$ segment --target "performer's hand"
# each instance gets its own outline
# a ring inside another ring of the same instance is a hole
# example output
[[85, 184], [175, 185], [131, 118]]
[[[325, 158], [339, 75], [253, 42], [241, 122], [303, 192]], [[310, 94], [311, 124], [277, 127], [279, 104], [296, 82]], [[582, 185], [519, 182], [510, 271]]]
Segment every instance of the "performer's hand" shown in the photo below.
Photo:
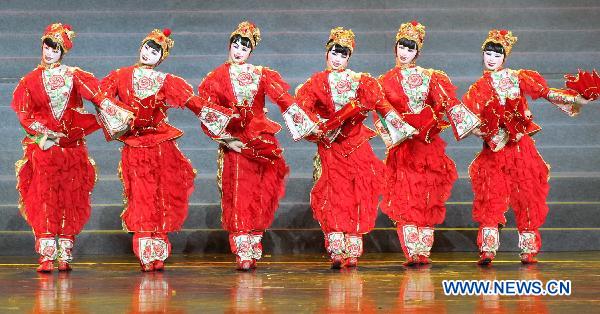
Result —
[[236, 139], [232, 140], [225, 141], [228, 148], [238, 153], [240, 153], [242, 148], [246, 147], [245, 146], [242, 142]]
[[533, 115], [530, 110], [525, 110], [525, 117], [528, 119], [532, 119], [533, 117]]
[[522, 133], [517, 133], [515, 137], [515, 142], [517, 142], [521, 140], [521, 138], [525, 135]]
[[321, 137], [323, 135], [323, 131], [321, 131], [318, 125], [308, 134], [311, 135], [318, 137]]
[[480, 128], [476, 128], [474, 129], [473, 129], [471, 133], [476, 136], [482, 138], [488, 134], [486, 133], [481, 131]]
[[575, 98], [575, 104], [580, 107], [586, 105], [590, 103], [591, 102], [580, 95], [577, 95]]
[[48, 132], [47, 134], [47, 138], [55, 141], [58, 142], [58, 139], [64, 137], [66, 137], [66, 135], [62, 133], [58, 132]]

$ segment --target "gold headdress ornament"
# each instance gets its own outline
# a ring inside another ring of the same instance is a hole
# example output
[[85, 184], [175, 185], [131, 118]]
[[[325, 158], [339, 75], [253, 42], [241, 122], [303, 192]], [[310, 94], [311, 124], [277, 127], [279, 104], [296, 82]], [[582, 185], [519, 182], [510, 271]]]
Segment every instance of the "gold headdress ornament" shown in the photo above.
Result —
[[425, 30], [425, 26], [418, 22], [413, 20], [412, 22], [406, 23], [401, 24], [396, 35], [396, 43], [402, 38], [408, 39], [416, 42], [419, 52], [421, 51], [423, 44], [426, 32]]
[[330, 31], [330, 34], [328, 43], [326, 46], [326, 50], [329, 51], [333, 45], [337, 44], [343, 47], [349, 48], [352, 54], [355, 47], [355, 36], [351, 29], [347, 29], [347, 30], [342, 27], [336, 27]]
[[76, 34], [72, 29], [70, 25], [66, 24], [64, 25], [60, 23], [54, 23], [47, 26], [41, 39], [43, 41], [48, 38], [55, 42], [62, 47], [65, 54], [71, 49], [73, 45], [72, 41]]
[[155, 42], [162, 47], [162, 51], [161, 62], [168, 57], [169, 54], [174, 45], [174, 40], [170, 38], [171, 33], [170, 29], [167, 28], [162, 30], [158, 29], [153, 30], [142, 40], [141, 45], [145, 45], [143, 44], [150, 40]]
[[238, 35], [247, 38], [251, 41], [254, 50], [261, 40], [261, 36], [259, 28], [255, 24], [248, 21], [244, 21], [239, 24], [234, 32], [231, 33], [230, 40], [233, 36]]
[[506, 53], [506, 55], [510, 55], [513, 45], [516, 43], [518, 38], [511, 33], [513, 32], [503, 29], [501, 30], [494, 29], [490, 30], [486, 39], [482, 45], [482, 51], [483, 51], [487, 42], [493, 42], [502, 45]]

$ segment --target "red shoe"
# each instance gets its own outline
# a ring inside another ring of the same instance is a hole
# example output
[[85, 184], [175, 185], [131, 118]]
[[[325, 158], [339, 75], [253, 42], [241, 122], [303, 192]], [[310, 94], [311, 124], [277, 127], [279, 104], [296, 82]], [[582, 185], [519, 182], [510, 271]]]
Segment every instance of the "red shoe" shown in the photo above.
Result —
[[58, 263], [58, 270], [61, 271], [67, 271], [67, 272], [72, 270], [72, 268], [68, 262], [60, 261]]
[[250, 264], [251, 269], [256, 269], [257, 265], [257, 261], [256, 259], [252, 259], [251, 266]]
[[163, 271], [165, 267], [164, 262], [165, 261], [163, 261], [158, 260], [153, 262], [153, 266], [155, 271]]
[[432, 263], [431, 259], [429, 257], [421, 255], [418, 256], [419, 262], [420, 264], [427, 265]]
[[53, 262], [54, 261], [49, 260], [47, 261], [41, 262], [39, 266], [37, 267], [36, 271], [42, 273], [47, 273], [52, 272], [54, 267]]
[[345, 266], [349, 268], [353, 268], [358, 266], [358, 258], [356, 257], [351, 257], [345, 260]]
[[521, 255], [521, 263], [524, 264], [534, 264], [538, 262], [538, 261], [533, 254], [529, 253], [524, 253], [522, 254]]
[[341, 269], [344, 263], [344, 258], [340, 255], [333, 255], [331, 259], [331, 269]]
[[146, 264], [141, 264], [141, 271], [144, 272], [153, 272], [155, 270], [154, 267], [153, 263], [150, 263]]
[[410, 256], [402, 265], [405, 266], [414, 266], [419, 264], [420, 262], [420, 260], [418, 256], [416, 255], [412, 255], [414, 256]]
[[482, 252], [479, 260], [477, 263], [479, 265], [490, 265], [495, 257], [495, 255], [491, 252]]

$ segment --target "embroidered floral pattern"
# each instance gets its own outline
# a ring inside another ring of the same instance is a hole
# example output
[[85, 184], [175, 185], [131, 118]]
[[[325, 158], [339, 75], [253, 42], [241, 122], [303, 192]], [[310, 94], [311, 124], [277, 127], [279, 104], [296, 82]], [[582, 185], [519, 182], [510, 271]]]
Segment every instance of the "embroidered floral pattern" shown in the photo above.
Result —
[[38, 255], [39, 253], [42, 257], [42, 261], [52, 261], [56, 259], [58, 251], [56, 246], [57, 246], [56, 242], [54, 238], [41, 238], [39, 239], [38, 239], [36, 244]]
[[229, 121], [229, 117], [227, 115], [216, 110], [208, 107], [203, 107], [199, 115], [199, 118], [203, 125], [212, 133], [216, 136], [220, 135], [223, 132]]
[[262, 235], [253, 234], [250, 237], [252, 248], [252, 258], [258, 260], [262, 257], [262, 242], [261, 244], [262, 239]]
[[491, 73], [492, 84], [499, 98], [501, 104], [504, 105], [507, 99], [515, 99], [520, 96], [520, 92], [519, 81], [517, 72], [509, 69], [502, 70]]
[[414, 225], [405, 225], [401, 227], [403, 236], [401, 240], [405, 247], [409, 256], [417, 255], [419, 252], [419, 243], [418, 228]]
[[252, 236], [243, 234], [241, 235], [235, 236], [233, 237], [236, 248], [236, 255], [238, 255], [239, 256], [241, 260], [251, 260], [254, 253], [252, 249], [251, 237]]
[[[390, 143], [385, 146], [389, 147], [400, 143], [412, 135], [416, 130], [416, 129], [411, 126], [400, 118], [400, 117], [395, 111], [391, 111], [385, 116], [385, 120], [387, 123], [387, 128], [384, 128], [382, 124], [375, 123], [376, 129], [381, 136], [384, 140], [384, 144], [388, 139]], [[380, 129], [382, 128], [387, 130], [381, 131]]]
[[449, 118], [452, 122], [456, 131], [458, 138], [462, 138], [465, 136], [480, 124], [479, 118], [474, 114], [463, 104], [458, 104], [450, 109], [448, 114]]
[[497, 228], [482, 228], [481, 230], [482, 244], [481, 249], [480, 247], [481, 252], [490, 252], [494, 254], [495, 254], [499, 247], [499, 233]]
[[160, 89], [161, 89], [167, 74], [150, 69], [145, 68], [141, 67], [138, 67], [133, 70], [133, 87], [136, 97], [141, 100], [153, 95], [157, 94]]
[[401, 74], [403, 78], [401, 82], [402, 87], [409, 100], [408, 106], [413, 113], [418, 113], [425, 107], [425, 101], [428, 97], [430, 81], [431, 81], [431, 71], [418, 67], [412, 67], [410, 68], [402, 69]]
[[282, 114], [284, 121], [292, 136], [295, 141], [299, 140], [305, 136], [313, 130], [316, 125], [308, 116], [297, 104], [293, 104]]
[[339, 110], [348, 103], [352, 99], [356, 99], [356, 93], [360, 83], [361, 74], [354, 72], [347, 69], [341, 72], [333, 71], [329, 73], [328, 80], [330, 85], [331, 95], [335, 106], [336, 111]]
[[251, 65], [253, 64], [231, 64], [229, 70], [230, 78], [235, 96], [239, 104], [247, 103], [247, 105], [251, 105], [258, 91], [260, 80], [262, 76], [262, 67]]
[[344, 234], [341, 232], [333, 232], [327, 234], [328, 245], [327, 250], [331, 256], [336, 255], [342, 255], [344, 252], [345, 247]]
[[345, 239], [346, 249], [345, 247], [346, 257], [359, 257], [362, 255], [363, 249], [363, 242], [361, 237], [359, 236], [355, 236], [347, 235]]
[[521, 250], [521, 253], [532, 253], [534, 254], [538, 252], [536, 241], [536, 236], [534, 232], [520, 232], [519, 235], [519, 246]]
[[167, 242], [162, 239], [158, 239], [154, 238], [156, 239], [152, 239], [152, 244], [153, 256], [154, 260], [158, 260], [163, 261], [168, 257], [168, 246]]
[[71, 262], [73, 258], [72, 255], [72, 250], [74, 245], [73, 241], [69, 239], [59, 238], [58, 243], [58, 248], [59, 250], [58, 255], [58, 259], [61, 261], [67, 262]]
[[106, 97], [99, 105], [99, 113], [98, 117], [103, 126], [111, 137], [114, 138], [118, 137], [128, 130], [129, 125], [128, 122], [129, 118], [133, 116], [133, 113], [118, 106], [111, 101]]
[[55, 68], [42, 70], [42, 78], [45, 90], [50, 100], [50, 105], [52, 113], [55, 119], [59, 121], [62, 117], [67, 107], [73, 86], [73, 69], [63, 65], [62, 65]]

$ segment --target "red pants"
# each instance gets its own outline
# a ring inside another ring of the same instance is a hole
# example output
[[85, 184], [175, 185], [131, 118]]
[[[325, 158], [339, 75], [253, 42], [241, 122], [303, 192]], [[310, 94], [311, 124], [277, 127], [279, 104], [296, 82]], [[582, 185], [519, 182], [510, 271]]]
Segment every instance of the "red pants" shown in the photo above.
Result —
[[437, 135], [429, 144], [415, 139], [409, 140], [390, 150], [386, 160], [386, 182], [384, 195], [381, 207], [383, 212], [396, 222], [401, 221], [415, 224], [422, 227], [427, 226], [432, 227], [437, 224], [443, 223], [446, 210], [445, 203], [450, 196], [453, 184], [458, 178], [454, 162], [445, 153], [446, 143]]
[[126, 207], [122, 215], [124, 225], [129, 231], [140, 232], [158, 232], [163, 233], [180, 230], [187, 216], [188, 210], [188, 200], [194, 189], [194, 182], [195, 172], [190, 162], [180, 151], [174, 141], [165, 141], [155, 146], [147, 147], [134, 147], [126, 145], [123, 149], [120, 172], [124, 187], [124, 195], [126, 202]]
[[285, 179], [289, 170], [283, 158], [276, 159], [272, 162], [256, 160], [222, 147], [219, 153], [219, 175], [222, 198], [222, 227], [231, 233], [250, 233], [254, 231], [262, 232], [270, 226], [274, 218], [275, 212], [279, 206], [280, 199], [284, 196], [285, 186]]
[[[367, 141], [346, 157], [337, 152], [333, 148], [327, 148], [322, 145], [318, 146], [318, 156], [320, 163], [320, 168], [315, 171], [320, 173], [311, 192], [311, 205], [315, 219], [319, 222], [324, 233], [339, 232], [357, 235], [368, 233], [374, 227], [378, 208], [379, 197], [382, 193], [384, 166], [374, 153]], [[339, 145], [337, 142], [332, 145]]]
[[16, 169], [18, 182], [17, 186], [20, 196], [20, 209], [23, 216], [31, 227], [36, 235], [44, 234], [53, 237], [57, 235], [73, 236], [79, 233], [89, 218], [91, 210], [90, 195], [96, 180], [96, 174], [93, 161], [88, 156], [86, 145], [82, 145], [71, 148], [63, 148], [54, 146], [47, 150], [41, 150], [37, 144], [28, 144], [25, 148], [24, 157], [16, 163]]
[[486, 146], [472, 163], [469, 169], [474, 194], [473, 211], [473, 219], [480, 224], [480, 230], [478, 238], [478, 244], [481, 250], [494, 252], [499, 243], [491, 244], [494, 232], [493, 228], [506, 224], [505, 214], [509, 206], [514, 210], [520, 237], [519, 241], [522, 251], [526, 253], [537, 253], [541, 247], [541, 239], [538, 229], [544, 222], [549, 209], [545, 201], [549, 191], [549, 168], [537, 150], [533, 140], [528, 136], [524, 136], [519, 142], [507, 144], [500, 152], [493, 152]]

